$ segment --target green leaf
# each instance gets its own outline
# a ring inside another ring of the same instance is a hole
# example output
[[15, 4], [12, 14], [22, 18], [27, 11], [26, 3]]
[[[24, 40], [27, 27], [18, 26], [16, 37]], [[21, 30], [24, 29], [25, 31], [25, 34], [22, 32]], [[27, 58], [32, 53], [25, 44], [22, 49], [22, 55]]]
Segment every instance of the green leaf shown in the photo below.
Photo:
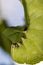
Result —
[[35, 64], [41, 61], [43, 61], [43, 0], [22, 0], [23, 8], [24, 6], [25, 20], [27, 26], [28, 24], [28, 27], [26, 31], [24, 31], [26, 36], [26, 39], [22, 39], [23, 45], [18, 48], [15, 48], [13, 44], [13, 47], [11, 47], [11, 52], [13, 60], [14, 60], [19, 63], [24, 63], [31, 64]]

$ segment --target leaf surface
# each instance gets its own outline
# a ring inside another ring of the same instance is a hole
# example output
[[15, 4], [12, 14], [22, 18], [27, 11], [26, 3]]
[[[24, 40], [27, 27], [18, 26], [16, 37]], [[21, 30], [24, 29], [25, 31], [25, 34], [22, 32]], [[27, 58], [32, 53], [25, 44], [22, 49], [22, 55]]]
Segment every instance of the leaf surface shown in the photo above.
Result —
[[22, 0], [22, 3], [24, 8], [25, 18], [26, 26], [28, 26], [27, 30], [25, 31], [24, 32], [26, 36], [26, 39], [24, 39], [22, 38], [23, 45], [21, 47], [21, 44], [19, 48], [11, 47], [11, 51], [13, 59], [17, 62], [20, 63], [34, 64], [35, 64], [41, 61], [43, 61], [43, 0]]

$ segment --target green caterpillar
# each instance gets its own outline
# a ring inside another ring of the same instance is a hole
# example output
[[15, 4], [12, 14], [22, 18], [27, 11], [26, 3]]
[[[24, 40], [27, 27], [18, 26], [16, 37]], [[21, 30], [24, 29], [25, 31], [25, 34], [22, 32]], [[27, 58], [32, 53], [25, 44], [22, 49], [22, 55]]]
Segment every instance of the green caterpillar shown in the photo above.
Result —
[[[7, 25], [5, 20], [1, 19], [0, 22], [1, 20], [0, 27], [0, 47], [1, 45], [3, 49], [11, 55], [11, 45], [14, 44], [18, 42], [19, 44], [19, 41], [22, 45], [22, 41], [21, 36], [25, 38], [25, 34], [22, 32], [25, 28], [25, 26], [21, 26], [13, 27], [8, 27], [8, 25]], [[19, 35], [19, 36], [18, 37], [18, 35]]]
[[19, 63], [24, 63], [31, 64], [35, 64], [41, 61], [43, 61], [43, 0], [22, 0], [22, 3], [24, 7], [25, 16], [25, 20], [27, 24], [27, 28], [28, 27], [26, 31], [24, 32], [26, 36], [26, 39], [22, 38], [23, 45], [19, 45], [19, 48], [11, 47], [11, 53], [14, 60]]

